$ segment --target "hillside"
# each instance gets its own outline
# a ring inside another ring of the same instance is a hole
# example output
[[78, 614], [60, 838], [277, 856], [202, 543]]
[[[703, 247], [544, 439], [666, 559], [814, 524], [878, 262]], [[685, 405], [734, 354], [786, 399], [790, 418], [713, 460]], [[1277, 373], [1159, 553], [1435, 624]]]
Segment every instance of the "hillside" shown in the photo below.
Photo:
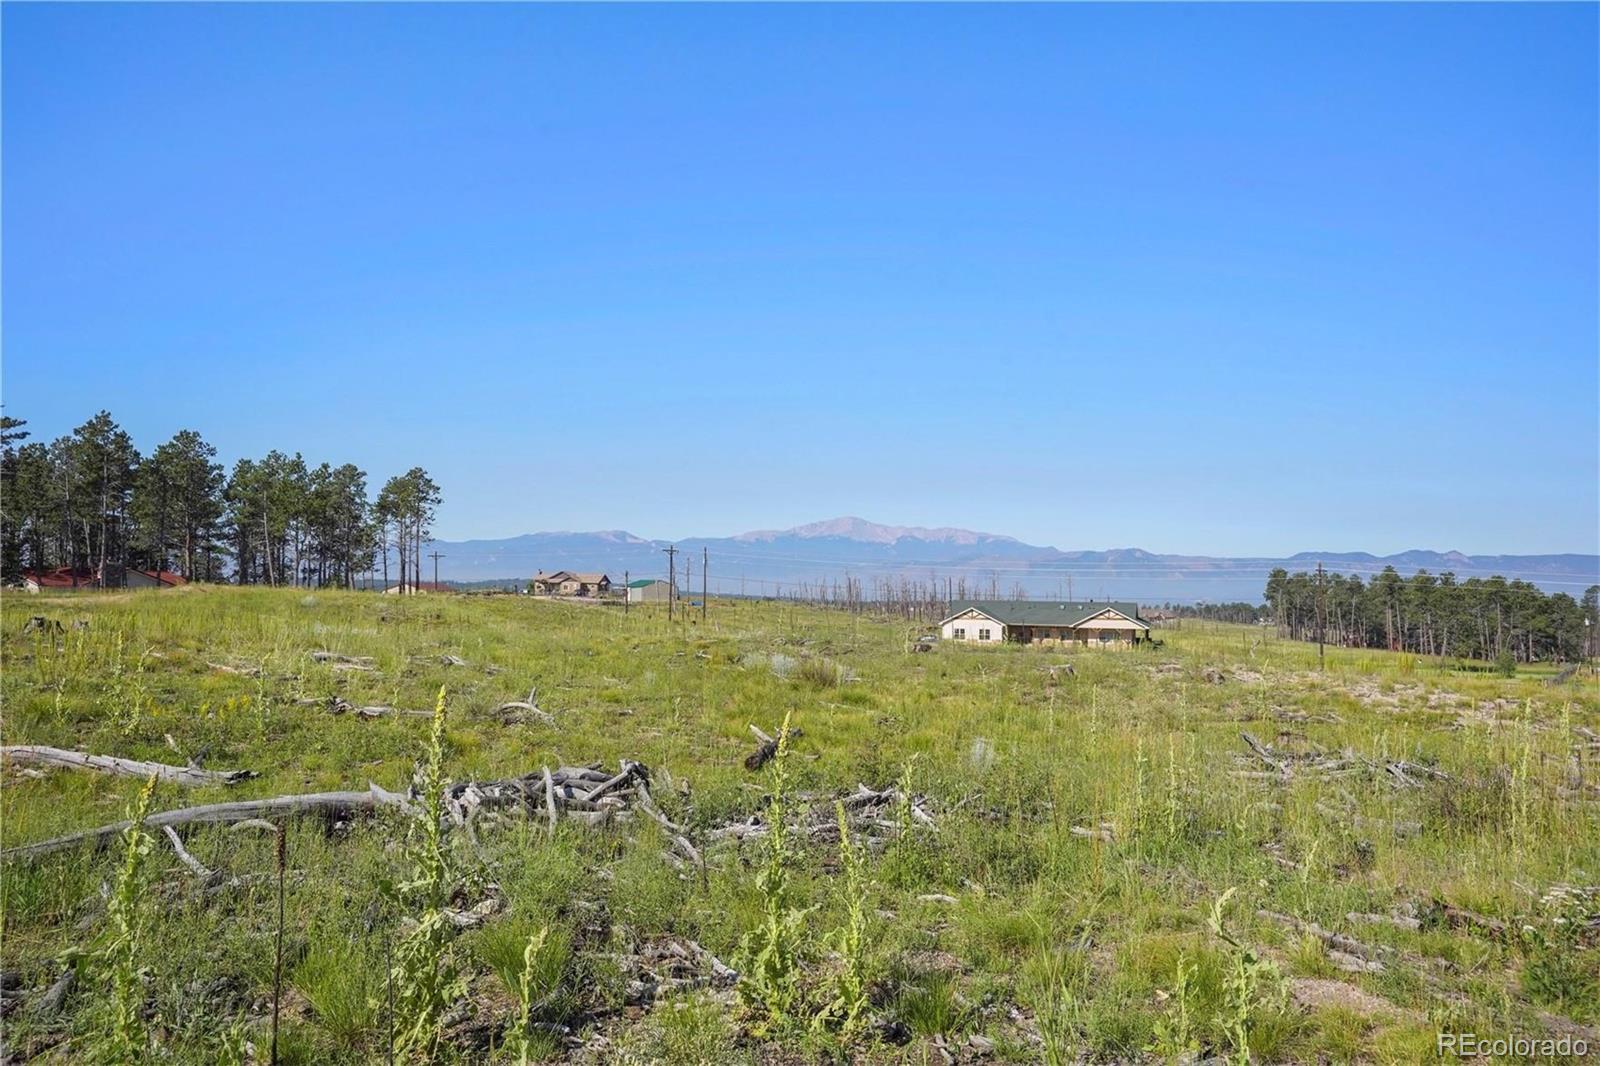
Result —
[[[1199, 1061], [1415, 1063], [1433, 1057], [1436, 1031], [1593, 1034], [1600, 1021], [1599, 925], [1598, 692], [1589, 676], [1553, 686], [1548, 668], [1503, 678], [1400, 655], [1331, 649], [1320, 673], [1315, 648], [1242, 628], [1187, 624], [1150, 651], [1060, 653], [1016, 646], [908, 652], [903, 624], [809, 607], [718, 601], [704, 622], [506, 597], [397, 600], [343, 592], [195, 587], [186, 590], [30, 597], [28, 611], [63, 624], [59, 641], [8, 611], [0, 638], [6, 740], [170, 764], [148, 811], [331, 793], [315, 817], [261, 808], [285, 832], [280, 1062], [337, 1065], [387, 1061], [389, 1042], [432, 1033], [446, 1062], [511, 1064], [525, 1038], [529, 1061], [582, 1064], [1002, 1063]], [[279, 904], [273, 825], [156, 824], [130, 842], [113, 823], [100, 847], [46, 842], [118, 821], [137, 805], [142, 779], [46, 763], [11, 748], [0, 803], [5, 848], [6, 1048], [36, 1062], [134, 1061], [123, 1041], [149, 1041], [161, 1062], [264, 1063], [271, 1027]], [[788, 714], [799, 731], [785, 756], [751, 770], [752, 726], [775, 735]]]
[[[1330, 571], [1371, 577], [1391, 565], [1405, 575], [1420, 569], [1455, 572], [1460, 579], [1497, 575], [1530, 581], [1548, 592], [1567, 592], [1576, 598], [1591, 584], [1600, 583], [1600, 556], [1578, 554], [1473, 556], [1454, 551], [1411, 550], [1386, 556], [1360, 552], [1302, 552], [1279, 558], [1218, 557], [1151, 553], [1135, 547], [1106, 550], [1068, 550], [1026, 543], [1008, 536], [960, 529], [889, 526], [847, 516], [783, 530], [759, 530], [726, 537], [692, 537], [678, 542], [680, 566], [698, 573], [702, 551], [710, 553], [712, 592], [774, 595], [801, 582], [841, 581], [848, 575], [868, 581], [904, 577], [968, 582], [969, 588], [987, 589], [992, 582], [1003, 595], [1019, 584], [1032, 596], [1133, 599], [1149, 603], [1260, 602], [1268, 573], [1274, 568], [1313, 569], [1320, 559]], [[441, 573], [453, 581], [524, 580], [538, 569], [604, 570], [614, 576], [666, 576], [668, 541], [617, 531], [529, 533], [511, 538], [437, 542], [426, 549], [446, 555]]]

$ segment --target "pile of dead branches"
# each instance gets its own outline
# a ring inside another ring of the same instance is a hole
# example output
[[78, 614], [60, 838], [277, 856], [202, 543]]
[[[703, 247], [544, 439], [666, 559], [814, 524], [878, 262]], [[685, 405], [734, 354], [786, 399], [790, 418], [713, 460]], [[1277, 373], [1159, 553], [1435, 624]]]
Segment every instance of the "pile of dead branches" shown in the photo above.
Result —
[[[840, 837], [834, 802], [842, 803], [850, 829], [860, 835], [870, 850], [881, 850], [907, 828], [935, 829], [937, 824], [923, 796], [907, 796], [895, 787], [877, 790], [859, 783], [856, 791], [837, 800], [812, 797], [788, 827], [797, 837], [823, 843], [837, 843]], [[710, 830], [706, 836], [709, 843], [732, 841], [739, 843], [762, 838], [771, 830], [768, 821], [759, 813]]]
[[[544, 768], [521, 777], [486, 781], [462, 781], [451, 784], [445, 792], [445, 827], [463, 829], [473, 840], [485, 814], [499, 818], [511, 813], [546, 820], [552, 832], [560, 819], [594, 827], [630, 820], [636, 811], [663, 825], [681, 854], [698, 864], [700, 858], [679, 827], [658, 810], [648, 790], [649, 771], [643, 764], [624, 759], [618, 772], [607, 771], [598, 763], [584, 767]], [[392, 793], [374, 784], [368, 790], [297, 794], [179, 808], [151, 814], [144, 824], [151, 830], [179, 829], [197, 825], [227, 825], [313, 814], [338, 820], [387, 808], [414, 815], [419, 798], [415, 783], [407, 793]], [[84, 761], [73, 764], [116, 774], [167, 771], [166, 777], [185, 783], [225, 783], [242, 778], [243, 772], [209, 772], [52, 751], [52, 762], [70, 755]], [[123, 821], [5, 850], [3, 858], [34, 858], [84, 844], [101, 846], [115, 839], [129, 824]], [[31, 757], [41, 749], [8, 749], [7, 759]], [[207, 772], [204, 781], [190, 779]]]
[[[1397, 788], [1414, 789], [1423, 787], [1427, 780], [1450, 781], [1450, 775], [1433, 767], [1404, 760], [1379, 762], [1347, 748], [1342, 753], [1332, 753], [1311, 742], [1306, 751], [1294, 751], [1266, 744], [1248, 730], [1239, 734], [1255, 760], [1266, 766], [1267, 770], [1239, 769], [1231, 771], [1231, 776], [1287, 782], [1299, 777], [1335, 778], [1355, 774], [1369, 773], [1380, 776]], [[1297, 734], [1280, 734], [1280, 738], [1301, 736]]]
[[739, 973], [695, 941], [667, 936], [645, 942], [633, 953], [620, 956], [619, 961], [626, 980], [625, 995], [627, 1004], [647, 1006], [658, 998], [672, 993], [713, 988], [731, 989], [737, 982]]

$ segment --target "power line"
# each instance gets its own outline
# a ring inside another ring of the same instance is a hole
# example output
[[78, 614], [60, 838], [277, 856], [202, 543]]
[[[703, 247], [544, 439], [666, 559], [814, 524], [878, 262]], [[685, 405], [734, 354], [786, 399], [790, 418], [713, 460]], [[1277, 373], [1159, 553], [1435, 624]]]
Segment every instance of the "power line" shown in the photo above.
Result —
[[1325, 670], [1325, 619], [1326, 615], [1325, 572], [1322, 563], [1319, 559], [1316, 572], [1317, 582], [1317, 612], [1319, 667], [1319, 671]]
[[668, 605], [668, 621], [672, 621], [673, 613], [673, 604], [676, 589], [675, 578], [675, 556], [677, 552], [675, 545], [671, 545], [665, 549], [661, 549], [669, 556], [669, 580]]

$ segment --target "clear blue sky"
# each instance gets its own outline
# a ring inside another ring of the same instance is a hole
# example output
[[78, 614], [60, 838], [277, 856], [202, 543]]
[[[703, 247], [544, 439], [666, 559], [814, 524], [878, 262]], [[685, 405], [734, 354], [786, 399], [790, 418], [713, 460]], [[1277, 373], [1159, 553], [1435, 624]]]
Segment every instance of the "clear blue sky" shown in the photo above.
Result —
[[969, 526], [1059, 546], [1232, 554], [1422, 547], [1480, 552], [1600, 551], [1600, 426], [1596, 6], [166, 6], [6, 4], [3, 14], [4, 409], [49, 437], [108, 407], [147, 450], [181, 427], [199, 429], [230, 461], [276, 447], [363, 465], [377, 479], [421, 463], [446, 490], [438, 532], [448, 538], [624, 527], [647, 537], [729, 533], [852, 513], [889, 523]]

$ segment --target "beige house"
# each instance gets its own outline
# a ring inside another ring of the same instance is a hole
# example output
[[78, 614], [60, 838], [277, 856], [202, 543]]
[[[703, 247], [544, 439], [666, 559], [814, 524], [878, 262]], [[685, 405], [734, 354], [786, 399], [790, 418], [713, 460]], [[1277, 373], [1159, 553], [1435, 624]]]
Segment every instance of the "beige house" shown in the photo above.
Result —
[[1138, 605], [1130, 602], [1095, 601], [1082, 602], [1039, 601], [966, 600], [953, 602], [946, 617], [940, 622], [941, 639], [959, 643], [989, 644], [1014, 643], [1107, 648], [1127, 648], [1149, 638], [1150, 625], [1140, 617]]
[[612, 586], [608, 576], [602, 573], [577, 573], [562, 570], [548, 573], [541, 571], [534, 576], [531, 583], [533, 595], [573, 597], [598, 597], [608, 594]]

